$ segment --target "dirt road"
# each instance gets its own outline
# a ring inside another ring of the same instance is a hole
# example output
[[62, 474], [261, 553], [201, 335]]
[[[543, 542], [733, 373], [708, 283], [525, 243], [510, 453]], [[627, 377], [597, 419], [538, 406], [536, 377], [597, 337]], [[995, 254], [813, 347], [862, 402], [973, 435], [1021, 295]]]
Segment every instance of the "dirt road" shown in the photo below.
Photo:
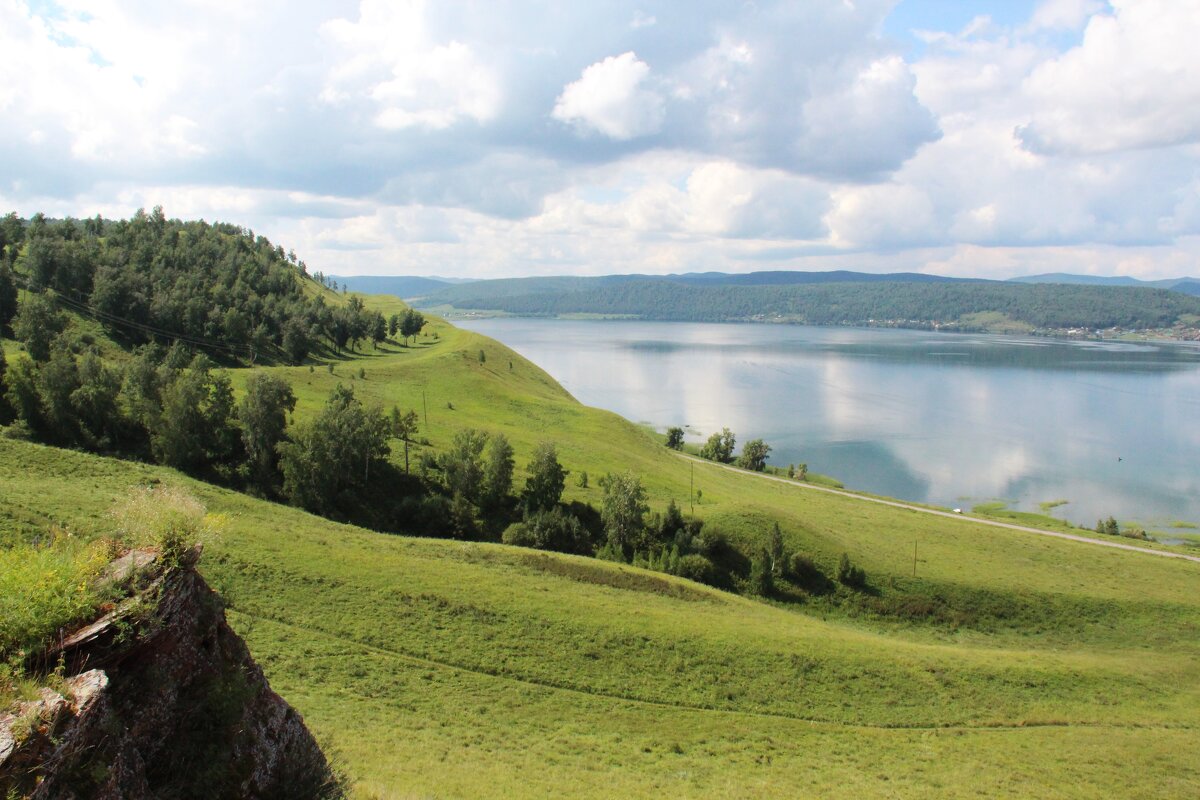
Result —
[[725, 469], [778, 482], [801, 489], [838, 495], [865, 502], [870, 502], [906, 510], [1005, 529], [1075, 541], [1087, 544], [1200, 563], [1200, 557], [1168, 551], [1147, 548], [1115, 541], [1109, 541], [1068, 533], [1052, 531], [950, 512], [931, 509], [896, 501], [866, 496], [847, 491], [824, 487], [766, 474], [750, 472], [730, 465], [718, 463], [679, 452], [680, 457], [709, 466]]

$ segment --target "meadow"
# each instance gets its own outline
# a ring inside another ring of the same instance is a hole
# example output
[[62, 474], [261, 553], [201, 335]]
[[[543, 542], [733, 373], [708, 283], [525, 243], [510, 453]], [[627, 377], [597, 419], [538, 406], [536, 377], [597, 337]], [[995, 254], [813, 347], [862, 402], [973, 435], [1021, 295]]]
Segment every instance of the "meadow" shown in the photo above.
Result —
[[[465, 796], [992, 797], [1194, 797], [1200, 785], [1200, 564], [1117, 551], [879, 506], [683, 460], [662, 446], [662, 438], [613, 414], [577, 404], [550, 376], [498, 343], [435, 319], [409, 348], [394, 342], [327, 365], [268, 368], [289, 378], [298, 396], [297, 420], [312, 414], [340, 381], [366, 400], [418, 411], [426, 447], [436, 452], [465, 427], [505, 433], [517, 451], [518, 474], [539, 441], [553, 441], [570, 474], [564, 499], [599, 504], [598, 476], [628, 469], [641, 477], [657, 510], [673, 499], [689, 513], [691, 484], [703, 491], [694, 513], [749, 553], [778, 521], [789, 549], [807, 554], [829, 571], [843, 551], [867, 571], [870, 594], [810, 597], [796, 591], [763, 602], [625, 565], [491, 544], [387, 535], [345, 525], [192, 480], [171, 470], [0, 438], [0, 541], [10, 547], [57, 527], [84, 541], [111, 533], [109, 510], [135, 487], [155, 483], [183, 488], [227, 521], [200, 564], [276, 690], [298, 709], [351, 778], [359, 797]], [[369, 298], [385, 315], [402, 308], [398, 300]], [[593, 479], [586, 489], [575, 480], [585, 470]]]

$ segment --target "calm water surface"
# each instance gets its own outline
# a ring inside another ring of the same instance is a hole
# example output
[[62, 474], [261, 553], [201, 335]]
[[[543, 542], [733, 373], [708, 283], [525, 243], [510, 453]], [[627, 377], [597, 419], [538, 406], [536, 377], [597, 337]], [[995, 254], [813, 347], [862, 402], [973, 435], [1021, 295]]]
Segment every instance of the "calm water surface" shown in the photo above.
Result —
[[1108, 514], [1166, 530], [1173, 520], [1200, 521], [1200, 348], [1186, 345], [1065, 342], [1018, 337], [774, 325], [508, 319], [459, 321], [461, 325], [502, 341], [548, 371], [579, 400], [655, 426], [682, 425], [695, 442], [728, 425], [742, 442], [763, 437], [773, 448], [769, 464], [808, 463], [810, 470], [835, 476], [851, 488], [921, 502], [964, 507], [1000, 498], [1023, 510], [1039, 510], [1039, 503], [1068, 500], [1053, 510], [1054, 515], [1087, 525]]

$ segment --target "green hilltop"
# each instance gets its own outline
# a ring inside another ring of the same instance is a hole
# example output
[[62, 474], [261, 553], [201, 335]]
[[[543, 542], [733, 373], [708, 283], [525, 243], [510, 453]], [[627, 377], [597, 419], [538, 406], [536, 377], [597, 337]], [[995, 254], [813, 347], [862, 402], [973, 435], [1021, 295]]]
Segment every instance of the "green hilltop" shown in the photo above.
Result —
[[[240, 401], [254, 373], [285, 378], [296, 395], [293, 425], [313, 421], [339, 383], [368, 404], [415, 410], [421, 422], [409, 458], [445, 453], [467, 429], [505, 435], [514, 447], [518, 486], [539, 443], [553, 442], [567, 475], [563, 500], [577, 508], [601, 505], [600, 476], [628, 471], [642, 478], [652, 511], [662, 513], [673, 500], [690, 516], [693, 485], [703, 490], [694, 515], [728, 544], [722, 562], [740, 589], [777, 523], [785, 547], [831, 577], [843, 553], [867, 575], [863, 589], [830, 583], [821, 589], [784, 580], [763, 600], [627, 564], [485, 542], [380, 533], [195, 479], [170, 468], [0, 437], [0, 546], [17, 552], [57, 529], [82, 542], [109, 536], [114, 524], [108, 511], [137, 487], [157, 483], [186, 490], [225, 522], [206, 548], [200, 569], [229, 605], [229, 616], [276, 690], [300, 711], [363, 798], [422, 796], [993, 797], [1192, 796], [1200, 782], [1200, 565], [875, 504], [687, 459], [663, 446], [663, 437], [608, 412], [581, 405], [541, 369], [494, 341], [433, 317], [409, 345], [392, 336], [352, 353], [316, 344], [306, 363], [251, 367], [228, 362], [230, 387]], [[93, 318], [72, 311], [68, 329], [91, 336], [114, 364], [130, 357]], [[388, 319], [408, 309], [394, 297], [364, 297], [363, 307]], [[351, 301], [310, 280], [303, 290], [336, 310]], [[0, 610], [19, 609], [24, 587], [0, 581]], [[403, 471], [403, 444], [392, 438], [389, 469]], [[10, 366], [24, 357], [10, 339], [3, 342]]]

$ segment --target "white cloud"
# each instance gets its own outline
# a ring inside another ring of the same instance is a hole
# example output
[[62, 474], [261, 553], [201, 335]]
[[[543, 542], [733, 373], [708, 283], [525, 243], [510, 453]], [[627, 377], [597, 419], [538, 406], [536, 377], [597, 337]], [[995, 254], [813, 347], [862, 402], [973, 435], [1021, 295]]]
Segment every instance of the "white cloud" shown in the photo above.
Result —
[[342, 57], [332, 69], [321, 97], [335, 104], [368, 97], [376, 103], [375, 123], [385, 129], [423, 128], [440, 131], [466, 119], [484, 123], [496, 116], [503, 98], [498, 74], [481, 60], [472, 47], [457, 40], [434, 42], [425, 22], [426, 4], [420, 0], [396, 3], [363, 0], [357, 22], [338, 17], [322, 25], [323, 34], [341, 51]]
[[1104, 10], [1106, 4], [1101, 0], [1044, 0], [1035, 10], [1026, 28], [1033, 31], [1048, 30], [1079, 30], [1091, 16]]
[[656, 17], [646, 14], [640, 10], [634, 12], [634, 14], [629, 26], [634, 29], [644, 28], [654, 26], [657, 22]]
[[664, 105], [662, 98], [654, 91], [642, 87], [650, 72], [649, 66], [638, 58], [634, 52], [630, 51], [617, 56], [610, 56], [585, 68], [579, 79], [565, 86], [554, 107], [552, 116], [561, 121], [578, 125], [583, 130], [593, 129], [613, 139], [625, 140], [656, 133], [663, 123]]
[[1028, 123], [1019, 129], [1020, 139], [1032, 150], [1045, 153], [1101, 153], [1200, 141], [1200, 60], [1196, 53], [1196, 43], [1200, 38], [1200, 3], [1174, 0], [1113, 0], [1113, 13], [1092, 15], [1080, 45], [1040, 65], [1026, 80], [1025, 93], [1034, 110]]
[[942, 271], [999, 277], [1018, 272], [1128, 270], [1142, 276], [1195, 273], [1200, 247], [1200, 63], [1191, 52], [1200, 34], [1196, 2], [1046, 0], [1017, 25], [983, 14], [958, 31], [928, 31], [919, 57], [909, 58], [879, 32], [893, 0], [765, 0], [704, 6], [629, 0], [552, 12], [534, 3], [455, 5], [417, 0], [276, 0], [165, 4], [151, 0], [61, 0], [45, 13], [17, 0], [0, 0], [0, 211], [119, 215], [162, 203], [170, 214], [236, 221], [277, 239], [325, 271], [491, 274], [784, 268]]
[[922, 190], [913, 186], [898, 184], [880, 184], [871, 186], [841, 188], [833, 192], [833, 207], [824, 219], [831, 233], [831, 243], [837, 246], [861, 248], [871, 246], [894, 247], [900, 245], [920, 245], [932, 241], [936, 235], [934, 208], [929, 198]]

